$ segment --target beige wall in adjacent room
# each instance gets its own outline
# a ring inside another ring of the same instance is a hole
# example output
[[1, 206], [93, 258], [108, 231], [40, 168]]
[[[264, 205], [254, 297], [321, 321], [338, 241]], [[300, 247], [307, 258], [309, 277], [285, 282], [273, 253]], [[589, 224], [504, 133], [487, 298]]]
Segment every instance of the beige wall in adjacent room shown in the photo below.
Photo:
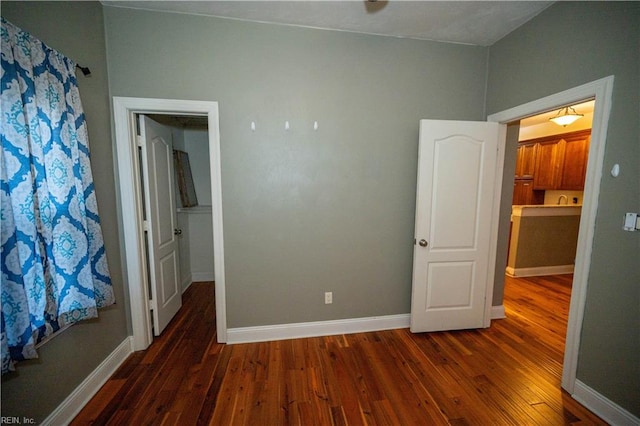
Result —
[[528, 268], [565, 265], [573, 265], [575, 258], [580, 216], [526, 216], [524, 217], [514, 217], [508, 266], [512, 268]]

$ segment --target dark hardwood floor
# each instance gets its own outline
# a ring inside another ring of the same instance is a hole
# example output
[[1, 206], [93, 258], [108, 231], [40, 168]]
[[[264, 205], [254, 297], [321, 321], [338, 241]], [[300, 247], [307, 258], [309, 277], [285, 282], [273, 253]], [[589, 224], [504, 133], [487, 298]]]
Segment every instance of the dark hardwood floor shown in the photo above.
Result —
[[165, 331], [146, 351], [134, 353], [84, 408], [72, 424], [127, 425], [144, 424], [187, 425], [197, 424], [226, 425], [520, 425], [606, 424], [559, 388], [572, 276], [564, 275], [523, 279], [507, 278], [505, 296], [506, 319], [493, 321], [489, 329], [413, 334], [406, 329], [250, 344], [222, 345], [215, 342], [214, 288], [212, 283], [194, 283], [184, 295], [184, 306]]

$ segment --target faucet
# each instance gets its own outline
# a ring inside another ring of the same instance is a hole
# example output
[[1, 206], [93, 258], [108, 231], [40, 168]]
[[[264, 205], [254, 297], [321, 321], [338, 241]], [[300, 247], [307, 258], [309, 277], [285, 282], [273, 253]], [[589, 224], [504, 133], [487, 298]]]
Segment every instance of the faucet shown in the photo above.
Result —
[[563, 194], [559, 196], [557, 204], [560, 205], [561, 203], [561, 201], [564, 197], [564, 203], [565, 205], [568, 204], [568, 197], [565, 195]]

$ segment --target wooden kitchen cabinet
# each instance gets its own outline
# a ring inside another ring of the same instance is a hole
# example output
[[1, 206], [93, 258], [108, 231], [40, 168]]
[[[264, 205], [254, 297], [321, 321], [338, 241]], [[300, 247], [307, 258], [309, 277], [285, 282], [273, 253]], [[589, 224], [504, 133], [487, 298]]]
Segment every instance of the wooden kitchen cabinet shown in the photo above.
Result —
[[516, 179], [514, 182], [514, 189], [512, 205], [531, 205], [544, 204], [544, 191], [534, 191], [533, 183], [533, 179]]
[[536, 143], [520, 143], [518, 149], [515, 176], [516, 179], [532, 179], [534, 175], [536, 154]]
[[536, 157], [533, 181], [534, 189], [539, 190], [558, 189], [560, 183], [561, 147], [560, 140], [554, 139], [536, 143]]
[[559, 189], [570, 190], [583, 190], [586, 173], [590, 139], [590, 134], [578, 134], [571, 137], [564, 138], [564, 152], [562, 164], [561, 179]]
[[590, 130], [584, 130], [575, 132], [527, 141], [527, 144], [535, 143], [535, 165], [533, 175], [533, 190], [583, 190], [589, 151]]

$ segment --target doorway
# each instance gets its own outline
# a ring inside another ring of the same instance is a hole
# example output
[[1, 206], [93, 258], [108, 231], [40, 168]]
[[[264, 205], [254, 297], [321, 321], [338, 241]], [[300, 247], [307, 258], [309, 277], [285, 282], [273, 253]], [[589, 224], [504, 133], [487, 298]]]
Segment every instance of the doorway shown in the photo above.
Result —
[[207, 117], [210, 169], [212, 223], [214, 252], [214, 268], [217, 336], [218, 342], [226, 342], [227, 337], [224, 260], [220, 147], [218, 102], [118, 97], [113, 97], [116, 146], [116, 162], [118, 171], [120, 194], [119, 202], [125, 267], [133, 334], [133, 350], [145, 350], [152, 341], [152, 330], [148, 314], [149, 308], [145, 257], [144, 226], [142, 192], [140, 184], [141, 169], [138, 159], [135, 114], [156, 114]]
[[[508, 150], [512, 151], [517, 146], [514, 187], [511, 216], [511, 223], [506, 262], [506, 274], [511, 277], [530, 277], [573, 273], [582, 204], [594, 105], [593, 99], [570, 106], [576, 114], [574, 123], [559, 125], [552, 121], [558, 110], [554, 110], [522, 119], [509, 126], [519, 129], [517, 141], [510, 140]], [[511, 162], [512, 155], [507, 155], [505, 161]], [[510, 173], [512, 169], [507, 168], [505, 163], [505, 173]]]
[[[590, 267], [590, 262], [601, 177], [603, 172], [605, 144], [610, 110], [614, 78], [610, 76], [605, 78], [527, 103], [489, 116], [487, 120], [506, 124], [547, 111], [574, 104], [587, 99], [595, 99], [595, 105], [584, 190], [584, 196], [580, 222], [567, 330], [562, 377], [562, 387], [571, 394], [575, 393], [577, 362], [580, 345], [580, 334], [583, 318], [586, 296], [586, 289]], [[511, 200], [502, 199], [500, 211], [500, 227], [509, 226], [509, 218], [511, 207]], [[513, 176], [503, 176], [503, 184], [512, 185]], [[504, 264], [495, 266], [501, 270], [496, 272], [504, 275]], [[507, 248], [505, 244], [501, 244], [499, 250], [504, 254]]]
[[[570, 300], [581, 213], [589, 143], [595, 101], [590, 100], [571, 106], [573, 112], [583, 115], [573, 123], [560, 126], [551, 120], [559, 110], [553, 110], [511, 123], [518, 134], [517, 140], [508, 142], [517, 147], [510, 229], [507, 245], [506, 268], [504, 280], [503, 305], [506, 311], [513, 303], [514, 294], [520, 294], [522, 287], [547, 293], [565, 313], [569, 312]], [[562, 338], [556, 340], [558, 352], [564, 355], [567, 317], [544, 313], [544, 319], [559, 322], [548, 327], [556, 327]], [[519, 314], [512, 309], [505, 314], [511, 316]], [[506, 161], [513, 162], [513, 156], [508, 155]], [[540, 312], [545, 312], [544, 305], [539, 305]], [[510, 172], [505, 162], [505, 174]]]
[[176, 189], [175, 199], [180, 253], [181, 289], [183, 294], [193, 282], [214, 282], [214, 266], [212, 260], [214, 258], [211, 207], [211, 189], [209, 153], [208, 120], [203, 116], [181, 116], [161, 114], [148, 114], [147, 117], [168, 128], [171, 133], [174, 158]]

